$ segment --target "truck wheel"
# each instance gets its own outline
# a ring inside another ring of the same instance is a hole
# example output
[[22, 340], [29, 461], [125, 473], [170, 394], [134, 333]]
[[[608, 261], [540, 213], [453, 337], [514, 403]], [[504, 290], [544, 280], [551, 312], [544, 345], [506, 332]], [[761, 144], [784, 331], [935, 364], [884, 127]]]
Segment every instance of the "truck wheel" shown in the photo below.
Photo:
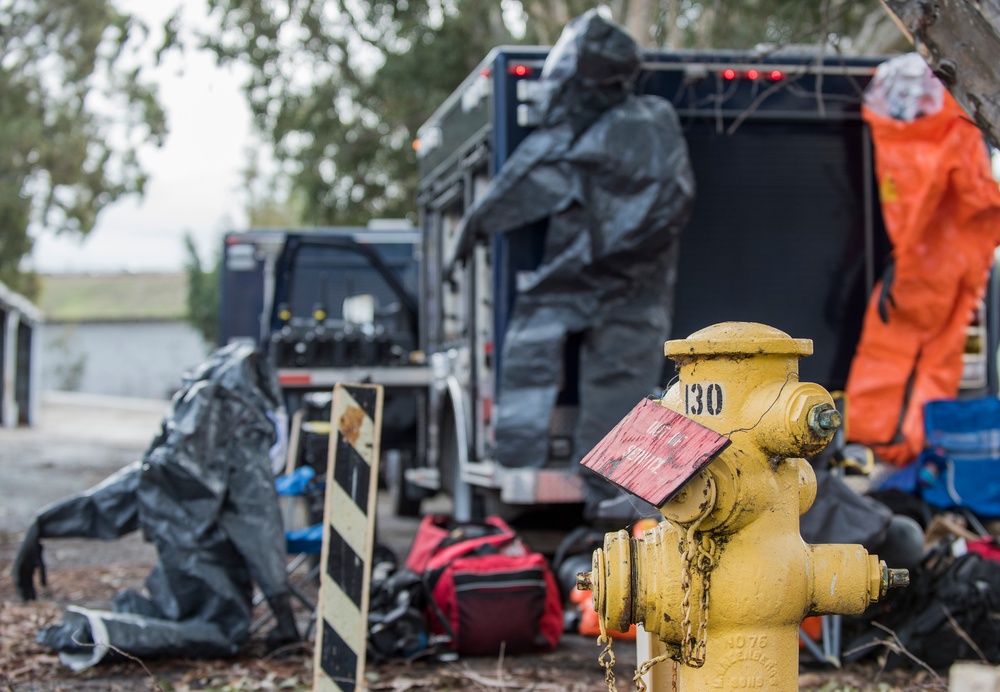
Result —
[[400, 451], [395, 454], [386, 454], [386, 481], [391, 510], [396, 517], [419, 517], [422, 499], [420, 489], [411, 486], [405, 479], [405, 471], [409, 467], [412, 456], [409, 451]]

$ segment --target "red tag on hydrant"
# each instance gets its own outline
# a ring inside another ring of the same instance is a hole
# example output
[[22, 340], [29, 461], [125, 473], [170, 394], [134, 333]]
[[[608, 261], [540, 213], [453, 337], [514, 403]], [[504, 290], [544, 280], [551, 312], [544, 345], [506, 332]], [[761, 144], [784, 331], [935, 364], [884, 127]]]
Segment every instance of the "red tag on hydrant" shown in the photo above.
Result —
[[730, 440], [688, 418], [649, 399], [643, 399], [619, 423], [580, 463], [625, 490], [658, 507], [662, 506], [689, 480], [708, 464], [729, 444]]

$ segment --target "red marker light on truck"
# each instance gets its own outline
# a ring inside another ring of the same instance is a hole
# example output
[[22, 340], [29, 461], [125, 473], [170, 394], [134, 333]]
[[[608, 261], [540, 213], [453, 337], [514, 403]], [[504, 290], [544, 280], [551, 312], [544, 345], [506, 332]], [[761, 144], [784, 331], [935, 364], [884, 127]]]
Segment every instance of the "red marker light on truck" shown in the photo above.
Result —
[[312, 375], [308, 373], [301, 373], [283, 372], [279, 371], [278, 377], [280, 385], [291, 386], [297, 386], [310, 385], [312, 382]]
[[755, 69], [751, 69], [746, 72], [746, 76], [748, 79], [755, 80], [760, 77], [760, 72]]
[[730, 68], [722, 71], [721, 74], [722, 78], [728, 81], [734, 80], [737, 76], [736, 70]]
[[779, 81], [784, 78], [784, 74], [779, 70], [773, 70], [768, 73], [768, 78], [774, 81]]
[[517, 65], [512, 65], [508, 68], [508, 72], [513, 75], [519, 77], [524, 77], [529, 76], [532, 72], [532, 68], [526, 65], [520, 64], [515, 64]]

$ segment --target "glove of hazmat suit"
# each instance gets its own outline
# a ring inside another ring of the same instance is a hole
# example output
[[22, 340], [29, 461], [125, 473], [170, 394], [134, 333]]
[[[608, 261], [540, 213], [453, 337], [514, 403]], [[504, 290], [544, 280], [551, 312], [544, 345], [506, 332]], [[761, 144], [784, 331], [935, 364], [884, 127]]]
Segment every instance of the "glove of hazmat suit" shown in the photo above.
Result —
[[14, 567], [15, 584], [23, 598], [35, 598], [33, 579], [36, 569], [44, 576], [39, 539], [58, 537], [118, 538], [139, 528], [158, 551], [158, 562], [146, 581], [146, 594], [130, 590], [115, 595], [111, 612], [70, 607], [62, 623], [39, 631], [38, 641], [59, 651], [62, 661], [78, 671], [98, 662], [112, 649], [142, 658], [160, 656], [212, 657], [236, 654], [249, 637], [253, 583], [259, 585], [278, 621], [267, 642], [273, 647], [298, 639], [285, 574], [285, 540], [270, 458], [282, 453], [284, 411], [275, 372], [250, 345], [236, 344], [219, 349], [185, 378], [184, 386], [174, 397], [160, 431], [141, 461], [126, 467], [93, 488], [41, 510], [27, 533]]
[[[578, 389], [581, 408], [574, 435], [574, 459], [578, 461], [642, 398], [657, 388], [663, 367], [663, 343], [669, 334], [679, 237], [694, 201], [695, 185], [686, 146], [675, 111], [665, 99], [631, 93], [642, 59], [637, 42], [623, 29], [592, 10], [568, 23], [544, 64], [539, 84], [545, 95], [536, 103], [542, 124], [521, 143], [462, 221], [460, 255], [468, 254], [475, 238], [536, 227], [544, 233], [543, 257], [535, 270], [518, 275], [515, 301], [503, 341], [496, 429], [498, 462], [507, 467], [542, 467], [547, 461], [549, 425], [563, 374], [567, 335], [582, 334]], [[604, 480], [586, 472], [588, 508], [617, 493]]]

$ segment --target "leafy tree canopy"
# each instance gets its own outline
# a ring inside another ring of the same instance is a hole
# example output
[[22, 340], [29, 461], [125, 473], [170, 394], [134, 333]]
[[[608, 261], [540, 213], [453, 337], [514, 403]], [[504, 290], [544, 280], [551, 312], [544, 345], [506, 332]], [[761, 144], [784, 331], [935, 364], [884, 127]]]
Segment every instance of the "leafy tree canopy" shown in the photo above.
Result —
[[[749, 49], [761, 44], [785, 45], [791, 43], [821, 45], [851, 53], [882, 53], [895, 45], [902, 35], [877, 0], [742, 0], [738, 2], [719, 0], [609, 0], [608, 5], [613, 17], [622, 24], [647, 48]], [[594, 5], [587, 0], [523, 0], [522, 4], [543, 43], [553, 43], [568, 20]]]
[[362, 224], [373, 218], [401, 217], [412, 212], [415, 183], [415, 159], [411, 147], [417, 127], [494, 45], [516, 41], [504, 20], [503, 4], [490, 0], [412, 0], [361, 2], [349, 0], [208, 0], [219, 30], [206, 33], [203, 40], [224, 61], [238, 61], [252, 68], [246, 92], [259, 129], [271, 137], [278, 160], [302, 199], [302, 223], [319, 225]]
[[156, 99], [154, 89], [143, 81], [138, 53], [149, 39], [149, 29], [109, 0], [0, 0], [0, 280], [16, 290], [33, 295], [34, 278], [18, 271], [19, 262], [31, 250], [30, 226], [62, 232], [89, 233], [100, 210], [126, 193], [141, 193], [146, 178], [135, 154], [140, 143], [161, 144], [166, 131], [165, 115]]
[[[373, 218], [413, 216], [416, 169], [411, 143], [418, 128], [495, 45], [520, 42], [552, 44], [567, 21], [593, 6], [589, 0], [371, 0], [207, 0], [216, 25], [201, 38], [220, 60], [237, 62], [250, 67], [246, 91], [259, 130], [270, 138], [304, 225], [362, 224]], [[746, 0], [742, 2], [680, 0], [611, 0], [608, 11], [648, 47], [750, 48], [758, 44], [817, 43], [848, 52], [883, 52], [902, 36], [876, 0]]]

